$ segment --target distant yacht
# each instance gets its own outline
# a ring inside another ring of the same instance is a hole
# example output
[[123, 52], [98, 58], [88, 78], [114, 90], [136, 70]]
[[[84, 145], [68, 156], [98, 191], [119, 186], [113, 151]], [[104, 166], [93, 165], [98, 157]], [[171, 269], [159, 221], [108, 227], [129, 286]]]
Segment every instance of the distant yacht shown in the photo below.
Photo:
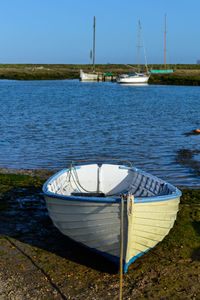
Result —
[[116, 79], [117, 83], [122, 84], [140, 84], [147, 83], [149, 79], [150, 75], [148, 74], [143, 73], [133, 72], [134, 73], [122, 74]]
[[98, 74], [99, 73], [95, 72], [95, 16], [94, 16], [93, 33], [93, 51], [92, 55], [93, 61], [93, 65], [92, 72], [87, 73], [82, 70], [80, 70], [80, 80], [83, 81], [98, 81]]
[[[140, 47], [141, 29], [141, 25], [139, 20], [139, 33], [138, 50], [138, 67], [136, 72], [128, 73], [126, 74], [122, 74], [116, 79], [117, 83], [122, 84], [143, 84], [148, 82], [150, 75], [149, 70], [148, 72], [147, 62], [146, 64], [145, 62], [146, 72], [142, 72], [140, 69]], [[136, 68], [132, 67], [130, 67], [134, 69]], [[145, 59], [146, 61], [146, 56]]]
[[80, 80], [83, 81], [97, 81], [98, 79], [98, 74], [94, 72], [90, 73], [87, 73], [83, 72], [82, 68], [80, 71]]

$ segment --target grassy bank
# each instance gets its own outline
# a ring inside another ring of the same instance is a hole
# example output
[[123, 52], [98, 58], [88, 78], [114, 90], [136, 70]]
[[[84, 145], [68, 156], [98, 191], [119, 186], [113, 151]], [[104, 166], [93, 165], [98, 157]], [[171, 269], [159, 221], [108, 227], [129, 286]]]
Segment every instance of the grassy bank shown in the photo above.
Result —
[[[57, 65], [49, 64], [44, 64], [40, 65], [34, 64], [0, 64], [0, 79], [30, 80], [45, 80], [68, 79], [79, 79], [79, 73], [80, 69], [82, 69], [87, 72], [92, 70], [90, 65], [83, 65], [61, 64]], [[149, 84], [158, 84], [181, 85], [200, 85], [200, 65], [171, 65], [167, 67], [174, 69], [174, 73], [164, 74], [152, 74], [149, 81]], [[132, 69], [126, 65], [114, 64], [106, 64], [104, 65], [96, 65], [96, 71], [103, 72], [110, 72], [117, 76], [123, 73], [132, 72]], [[148, 69], [163, 69], [163, 65], [150, 65]], [[132, 66], [137, 67], [136, 64]]]
[[76, 67], [71, 65], [33, 65], [29, 64], [25, 65], [16, 64], [12, 64], [10, 65], [0, 65], [0, 79], [4, 79], [25, 80], [54, 80], [71, 79], [75, 79], [79, 78], [79, 69], [76, 69]]
[[[119, 274], [113, 265], [105, 259], [81, 247], [58, 232], [49, 219], [41, 191], [42, 185], [51, 172], [36, 171], [21, 171], [19, 175], [14, 171], [10, 173], [1, 169], [0, 178], [0, 299], [119, 299]], [[200, 299], [199, 283], [200, 279], [200, 190], [182, 189], [183, 194], [176, 223], [168, 236], [153, 249], [132, 264], [124, 278], [123, 299]]]

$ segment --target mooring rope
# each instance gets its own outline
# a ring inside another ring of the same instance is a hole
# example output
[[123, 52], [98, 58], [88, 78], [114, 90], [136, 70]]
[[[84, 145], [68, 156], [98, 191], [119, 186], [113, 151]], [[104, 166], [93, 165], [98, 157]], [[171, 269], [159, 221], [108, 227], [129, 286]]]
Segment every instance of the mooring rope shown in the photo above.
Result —
[[124, 199], [125, 195], [121, 195], [121, 213], [120, 236], [120, 292], [119, 299], [122, 300], [123, 290], [123, 250], [124, 242], [123, 238], [124, 234], [124, 203]]
[[[80, 182], [77, 171], [76, 170], [74, 163], [79, 162], [96, 161], [117, 161], [126, 162], [131, 168], [132, 166], [132, 165], [130, 161], [123, 159], [115, 159], [107, 158], [109, 159], [103, 158], [97, 158], [95, 159], [88, 159], [82, 160], [72, 161], [68, 167], [69, 169], [69, 177], [67, 178], [70, 185], [72, 187], [71, 179], [73, 179], [73, 181], [75, 185], [78, 190], [82, 189], [84, 192], [89, 193], [95, 193], [98, 191], [91, 191], [84, 188]], [[110, 194], [109, 197], [115, 196], [115, 194]]]
[[97, 191], [90, 191], [86, 189], [81, 185], [77, 172], [75, 168], [73, 168], [73, 162], [71, 162], [70, 166], [69, 170], [70, 168], [69, 172], [70, 176], [69, 174], [69, 180], [72, 187], [72, 185], [70, 179], [72, 178], [78, 190], [80, 190], [80, 188], [87, 193], [94, 193]]
[[91, 162], [94, 161], [98, 162], [103, 161], [114, 161], [123, 162], [125, 163], [126, 161], [127, 165], [130, 165], [128, 166], [133, 167], [131, 162], [129, 160], [123, 159], [106, 158], [105, 158], [93, 158], [89, 159], [84, 159], [72, 161], [70, 164], [71, 167], [72, 165], [73, 164], [79, 162], [89, 162], [87, 161]]

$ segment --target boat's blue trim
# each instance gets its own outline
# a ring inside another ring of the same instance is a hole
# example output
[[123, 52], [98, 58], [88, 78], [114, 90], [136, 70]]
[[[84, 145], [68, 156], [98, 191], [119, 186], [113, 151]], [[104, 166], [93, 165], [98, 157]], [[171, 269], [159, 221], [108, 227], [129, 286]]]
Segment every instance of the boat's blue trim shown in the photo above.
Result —
[[74, 196], [66, 196], [57, 194], [47, 191], [43, 191], [46, 197], [47, 196], [52, 197], [58, 199], [74, 201], [83, 202], [90, 202], [107, 203], [118, 203], [122, 200], [121, 199], [120, 197], [116, 198], [100, 197], [92, 197]]
[[59, 171], [53, 175], [44, 183], [43, 188], [42, 188], [44, 193], [46, 194], [46, 190], [48, 185], [49, 184], [53, 181], [59, 177], [63, 174], [67, 172], [71, 169], [72, 170], [76, 170], [82, 168], [78, 166], [79, 167], [73, 167], [69, 169], [70, 168], [61, 169], [63, 170]]
[[133, 167], [119, 166], [119, 169], [132, 170], [133, 168]]
[[124, 268], [123, 269], [124, 275], [126, 273], [130, 264], [134, 262], [137, 258], [141, 257], [143, 254], [148, 252], [151, 248], [147, 249], [146, 251], [142, 252], [141, 252], [137, 255], [131, 258], [128, 263], [124, 263]]
[[134, 203], [143, 203], [154, 202], [165, 201], [175, 199], [181, 197], [182, 194], [180, 190], [176, 188], [175, 192], [171, 194], [167, 195], [158, 196], [150, 197], [137, 197], [134, 199]]
[[113, 263], [119, 268], [120, 264], [120, 257], [108, 253], [88, 246], [83, 243], [79, 242], [72, 238], [68, 236], [69, 239], [74, 242], [78, 245], [87, 249], [88, 249], [93, 252], [104, 257]]
[[[96, 197], [70, 196], [66, 196], [57, 194], [47, 191], [43, 190], [44, 194], [47, 196], [52, 197], [58, 199], [75, 201], [84, 202], [88, 202], [107, 203], [118, 203], [122, 200], [121, 199], [120, 197], [113, 198], [103, 197]], [[177, 188], [177, 192], [174, 193], [169, 195], [160, 196], [141, 198], [143, 197], [136, 197], [134, 200], [135, 203], [139, 203], [158, 202], [172, 200], [176, 198], [178, 198], [182, 195], [181, 190], [180, 192]]]
[[[47, 190], [47, 186], [53, 181], [64, 173], [70, 170], [69, 167], [58, 172], [52, 176], [47, 180], [43, 186], [43, 193], [47, 196], [64, 200], [78, 201], [82, 202], [88, 202], [109, 203], [118, 203], [121, 201], [120, 194], [119, 196], [111, 197], [90, 197], [66, 195], [62, 195], [56, 194]], [[164, 181], [157, 177], [143, 171], [134, 167], [131, 168], [129, 167], [120, 166], [121, 169], [126, 169], [132, 171], [139, 172], [139, 173], [149, 177], [154, 178], [159, 182], [164, 183], [168, 185], [172, 192], [171, 194], [165, 195], [159, 195], [151, 197], [135, 197], [134, 202], [137, 203], [142, 203], [155, 202], [172, 200], [173, 199], [178, 198], [182, 195], [181, 191], [176, 188], [172, 185]], [[81, 165], [76, 167], [72, 167], [72, 169], [81, 169]]]

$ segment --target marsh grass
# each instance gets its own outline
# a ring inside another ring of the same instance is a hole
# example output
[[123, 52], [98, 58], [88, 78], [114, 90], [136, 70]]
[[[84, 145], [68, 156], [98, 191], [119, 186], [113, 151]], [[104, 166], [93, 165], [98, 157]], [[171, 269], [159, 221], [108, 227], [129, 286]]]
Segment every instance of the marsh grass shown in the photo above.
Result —
[[[0, 64], [0, 79], [30, 80], [51, 80], [74, 79], [79, 79], [80, 68], [87, 72], [92, 70], [91, 65], [85, 64], [76, 64], [78, 65], [72, 64]], [[164, 74], [152, 74], [149, 81], [149, 84], [159, 84], [182, 85], [200, 85], [200, 65], [194, 65], [168, 65], [166, 69], [174, 69], [174, 73]], [[116, 77], [123, 73], [129, 73], [134, 70], [127, 65], [119, 64], [97, 64], [95, 68], [97, 72], [108, 72], [113, 73], [115, 77]], [[149, 65], [149, 69], [162, 69], [165, 67], [162, 65]], [[131, 65], [136, 68], [137, 68], [137, 65]], [[146, 69], [142, 65], [141, 68]]]

